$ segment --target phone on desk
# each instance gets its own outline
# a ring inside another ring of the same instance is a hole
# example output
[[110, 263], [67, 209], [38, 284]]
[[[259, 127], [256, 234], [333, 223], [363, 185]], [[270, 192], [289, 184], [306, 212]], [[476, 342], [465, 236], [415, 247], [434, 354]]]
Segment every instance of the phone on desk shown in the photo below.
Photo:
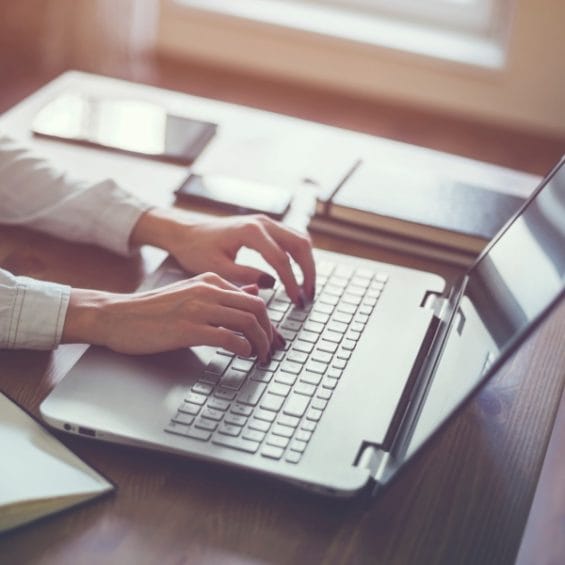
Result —
[[32, 125], [33, 134], [54, 139], [118, 151], [150, 158], [186, 165], [192, 164], [215, 134], [217, 124], [170, 114], [158, 104], [146, 101], [120, 98], [106, 98], [77, 93], [64, 93], [52, 100], [39, 111]]
[[281, 219], [288, 210], [292, 199], [292, 194], [284, 189], [270, 185], [227, 176], [212, 174], [191, 174], [176, 191], [178, 197], [187, 201], [214, 207], [240, 214], [251, 213], [264, 213], [276, 219]]

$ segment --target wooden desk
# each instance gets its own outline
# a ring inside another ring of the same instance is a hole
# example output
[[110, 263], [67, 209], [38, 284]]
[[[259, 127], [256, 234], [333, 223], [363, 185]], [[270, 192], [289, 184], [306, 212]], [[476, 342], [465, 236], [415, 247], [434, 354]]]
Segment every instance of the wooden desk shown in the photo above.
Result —
[[[563, 341], [565, 308], [561, 308], [506, 365], [479, 398], [431, 444], [424, 455], [376, 500], [344, 502], [324, 499], [248, 474], [167, 456], [64, 436], [64, 443], [119, 484], [117, 495], [0, 537], [1, 563], [349, 563], [512, 563], [517, 553], [565, 379]], [[264, 127], [264, 131], [300, 132], [302, 137], [327, 145], [330, 141], [353, 152], [378, 152], [383, 158], [418, 159], [431, 165], [446, 159], [452, 169], [467, 177], [503, 183], [511, 179], [525, 186], [534, 180], [491, 166], [480, 167], [472, 161], [444, 156], [356, 134], [223, 104], [71, 73], [38, 92], [0, 119], [0, 127], [26, 139], [32, 114], [55, 92], [74, 85], [107, 91], [125, 91], [137, 96], [165, 101], [170, 108], [221, 122], [225, 136]], [[124, 260], [101, 250], [67, 243], [16, 228], [0, 228], [0, 265], [17, 273], [84, 286], [121, 291], [133, 290], [162, 257], [162, 253], [146, 248], [141, 258]], [[82, 176], [95, 177], [102, 170], [154, 203], [171, 204], [171, 192], [185, 174], [181, 168], [64, 145], [34, 140], [40, 149]], [[0, 387], [37, 415], [40, 401], [64, 375], [82, 351], [82, 346], [62, 346], [52, 353], [20, 351], [0, 352]], [[458, 274], [454, 269], [376, 249], [321, 238], [315, 243], [336, 249], [437, 271], [452, 279]], [[299, 209], [291, 221], [302, 221]]]

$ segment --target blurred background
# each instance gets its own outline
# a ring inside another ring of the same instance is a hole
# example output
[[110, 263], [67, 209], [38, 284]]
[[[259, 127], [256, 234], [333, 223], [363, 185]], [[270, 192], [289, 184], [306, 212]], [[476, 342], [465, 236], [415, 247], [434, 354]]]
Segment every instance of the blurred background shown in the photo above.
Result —
[[269, 110], [378, 135], [543, 175], [565, 151], [565, 60], [562, 41], [565, 4], [562, 0], [18, 0], [0, 0], [0, 113], [55, 76], [72, 68], [123, 78]]

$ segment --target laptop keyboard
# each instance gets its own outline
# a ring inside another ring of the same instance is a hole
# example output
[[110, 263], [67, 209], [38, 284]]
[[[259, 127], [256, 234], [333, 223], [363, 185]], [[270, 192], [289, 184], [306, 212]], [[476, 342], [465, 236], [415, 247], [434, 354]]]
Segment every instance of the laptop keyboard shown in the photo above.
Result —
[[262, 457], [297, 464], [302, 457], [357, 345], [387, 281], [387, 275], [364, 268], [353, 268], [324, 261], [317, 264], [317, 299], [303, 309], [293, 305], [281, 286], [261, 294], [266, 302], [270, 319], [287, 341], [285, 349], [275, 352], [270, 363], [261, 365], [255, 358], [242, 358], [222, 349], [216, 352], [198, 381], [192, 385], [165, 431], [175, 434], [252, 454], [260, 453]]

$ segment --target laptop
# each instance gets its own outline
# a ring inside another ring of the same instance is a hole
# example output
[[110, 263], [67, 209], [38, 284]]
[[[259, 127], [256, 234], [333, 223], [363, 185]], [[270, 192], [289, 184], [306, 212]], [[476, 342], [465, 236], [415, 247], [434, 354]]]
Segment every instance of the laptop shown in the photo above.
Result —
[[[565, 159], [561, 160], [459, 281], [451, 286], [435, 274], [316, 249], [317, 299], [303, 310], [292, 305], [281, 287], [264, 293], [269, 315], [288, 341], [285, 351], [278, 351], [268, 365], [206, 346], [138, 357], [121, 355], [92, 346], [41, 404], [41, 416], [57, 429], [99, 440], [162, 451], [257, 472], [325, 494], [346, 497], [367, 489], [377, 491], [388, 483], [465, 402], [471, 400], [527, 335], [563, 301], [565, 273]], [[187, 276], [168, 259], [147, 281], [146, 288], [164, 285]]]

